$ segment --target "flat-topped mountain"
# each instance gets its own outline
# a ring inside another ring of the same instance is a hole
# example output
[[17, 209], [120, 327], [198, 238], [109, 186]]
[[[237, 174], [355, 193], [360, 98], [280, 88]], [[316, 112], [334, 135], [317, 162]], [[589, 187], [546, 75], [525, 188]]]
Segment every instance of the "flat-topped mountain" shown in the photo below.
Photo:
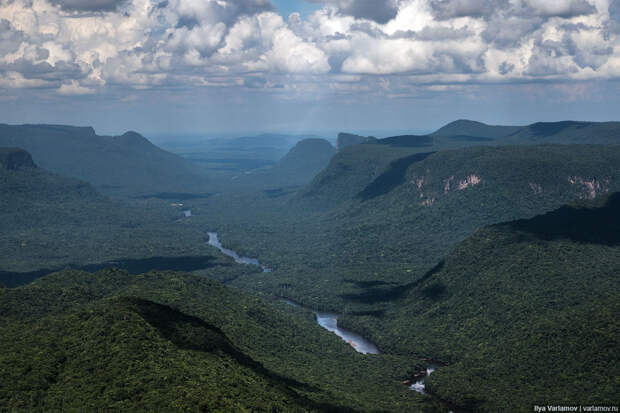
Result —
[[55, 125], [0, 125], [0, 146], [6, 146], [23, 148], [32, 154], [33, 160], [41, 167], [57, 173], [87, 181], [103, 191], [112, 192], [142, 193], [172, 191], [180, 192], [191, 187], [195, 191], [204, 191], [205, 178], [199, 176], [197, 170], [183, 158], [160, 149], [136, 132], [128, 132], [120, 136], [109, 137], [97, 135], [92, 128]]
[[369, 137], [348, 133], [340, 132], [337, 137], [337, 146], [338, 150], [342, 150], [345, 147], [373, 141], [375, 140], [375, 138]]
[[398, 147], [429, 147], [433, 145], [433, 137], [426, 135], [399, 135], [376, 140], [374, 143]]

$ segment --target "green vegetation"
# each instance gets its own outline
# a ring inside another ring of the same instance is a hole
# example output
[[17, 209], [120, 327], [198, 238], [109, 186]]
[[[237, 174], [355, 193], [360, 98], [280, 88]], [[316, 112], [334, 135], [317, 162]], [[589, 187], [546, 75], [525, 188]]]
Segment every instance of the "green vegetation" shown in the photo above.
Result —
[[[620, 145], [617, 123], [561, 122], [515, 127], [494, 126], [459, 120], [427, 136], [404, 135], [381, 140], [354, 136], [336, 152], [328, 142], [312, 138], [301, 142], [274, 166], [233, 177], [229, 170], [216, 186], [225, 190], [201, 191], [189, 181], [185, 189], [154, 185], [134, 199], [106, 199], [85, 182], [52, 174], [36, 167], [26, 152], [15, 149], [0, 149], [0, 218], [4, 224], [0, 240], [0, 283], [11, 287], [68, 265], [93, 271], [115, 265], [137, 275], [154, 269], [193, 271], [193, 275], [160, 271], [131, 277], [127, 272], [107, 269], [94, 274], [69, 270], [46, 276], [22, 288], [0, 288], [0, 345], [7, 349], [0, 359], [0, 410], [31, 410], [78, 409], [78, 404], [105, 409], [151, 410], [160, 405], [169, 410], [272, 411], [437, 411], [439, 398], [476, 412], [531, 411], [533, 404], [617, 404], [618, 382], [620, 222]], [[312, 308], [338, 312], [340, 325], [362, 334], [378, 345], [384, 355], [362, 357], [333, 335], [319, 328], [309, 311], [283, 305], [277, 297], [287, 297]], [[273, 272], [263, 273], [259, 267], [237, 265], [204, 243], [206, 231], [217, 231], [224, 246], [265, 263]], [[401, 385], [432, 360], [442, 365], [427, 381], [428, 390], [438, 399], [423, 397]], [[93, 130], [36, 126], [56, 135], [95, 136]], [[140, 148], [145, 142], [128, 136]]]
[[[251, 257], [256, 257], [277, 271], [273, 274], [261, 274], [237, 278], [233, 285], [290, 297], [312, 307], [355, 313], [386, 311], [392, 306], [391, 302], [405, 291], [403, 287], [419, 279], [448, 253], [452, 247], [481, 227], [500, 222], [529, 217], [549, 211], [573, 200], [620, 190], [620, 146], [564, 145], [477, 147], [393, 159], [400, 150], [380, 145], [359, 145], [346, 148], [333, 158], [328, 168], [300, 193], [276, 199], [214, 196], [196, 209], [196, 220], [217, 230], [224, 245]], [[217, 216], [202, 217], [208, 211], [220, 211]], [[243, 205], [253, 205], [250, 211]]]
[[381, 321], [390, 337], [379, 340], [391, 353], [423, 355], [449, 363], [428, 378], [427, 385], [431, 392], [458, 405], [478, 411], [531, 411], [531, 406], [550, 404], [615, 405], [620, 384], [620, 355], [617, 350], [620, 336], [620, 295], [620, 192], [606, 199], [561, 209], [527, 220], [516, 221], [482, 229], [456, 247], [440, 268], [412, 287], [406, 296], [394, 304], [394, 309]]
[[[0, 279], [8, 285], [19, 284], [46, 273], [45, 269], [53, 269], [122, 260], [129, 266], [137, 267], [138, 261], [145, 260], [145, 266], [138, 268], [143, 271], [154, 268], [167, 269], [160, 258], [157, 267], [149, 267], [155, 257], [184, 257], [191, 264], [198, 257], [210, 256], [208, 247], [204, 246], [204, 232], [191, 225], [191, 219], [181, 219], [183, 214], [179, 208], [157, 200], [136, 200], [131, 204], [103, 197], [85, 182], [57, 175], [36, 167], [25, 150], [3, 149], [0, 153], [0, 159], [12, 159], [7, 163], [2, 160], [2, 165], [12, 165], [16, 167], [0, 167], [0, 219], [2, 226], [0, 237]], [[17, 274], [35, 272], [34, 274]]]
[[298, 187], [309, 183], [314, 177], [318, 173], [327, 166], [336, 150], [326, 139], [309, 138], [300, 141], [283, 157], [273, 166], [246, 172], [240, 175], [235, 176], [233, 180], [233, 188], [237, 191], [244, 190], [248, 187], [255, 191], [263, 189], [268, 191], [273, 195], [278, 196], [294, 187]]
[[273, 305], [229, 289], [203, 276], [157, 272], [136, 276], [117, 270], [106, 270], [93, 274], [77, 271], [65, 271], [44, 277], [25, 287], [0, 290], [0, 341], [3, 351], [0, 357], [0, 405], [14, 411], [82, 410], [86, 405], [98, 411], [106, 409], [192, 411], [437, 411], [434, 403], [408, 390], [400, 382], [416, 364], [399, 357], [360, 355], [334, 335], [318, 327], [310, 313], [282, 304]]

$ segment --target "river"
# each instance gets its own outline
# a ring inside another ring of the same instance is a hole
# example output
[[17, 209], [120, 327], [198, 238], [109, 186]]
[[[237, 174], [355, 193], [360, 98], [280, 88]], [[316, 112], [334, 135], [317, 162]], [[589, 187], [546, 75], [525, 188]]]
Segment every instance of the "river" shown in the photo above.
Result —
[[228, 249], [223, 247], [220, 241], [219, 241], [217, 233], [213, 232], [208, 232], [209, 239], [208, 240], [208, 244], [215, 247], [219, 249], [223, 254], [233, 258], [236, 263], [248, 265], [253, 265], [258, 266], [262, 268], [264, 272], [271, 272], [271, 269], [261, 264], [258, 259], [239, 256], [235, 251]]
[[[376, 345], [358, 334], [338, 327], [338, 314], [313, 310], [303, 306], [289, 299], [283, 299], [284, 302], [292, 306], [308, 309], [314, 313], [317, 323], [322, 327], [340, 337], [344, 341], [350, 345], [358, 352], [364, 354], [380, 354], [379, 350]], [[233, 258], [235, 262], [240, 264], [260, 266], [264, 272], [270, 272], [271, 269], [261, 264], [258, 259], [240, 256], [234, 251], [223, 247], [216, 232], [208, 232], [209, 239], [208, 244], [217, 248], [224, 254]], [[426, 376], [417, 380], [415, 383], [410, 385], [410, 389], [425, 395], [425, 378], [429, 376], [439, 365], [430, 364], [426, 370]]]
[[380, 354], [380, 353], [376, 345], [358, 334], [341, 328], [338, 325], [338, 315], [334, 313], [324, 312], [312, 310], [288, 299], [283, 299], [284, 302], [295, 307], [305, 308], [313, 312], [318, 324], [325, 329], [337, 335], [344, 341], [350, 345], [358, 352], [364, 354]]

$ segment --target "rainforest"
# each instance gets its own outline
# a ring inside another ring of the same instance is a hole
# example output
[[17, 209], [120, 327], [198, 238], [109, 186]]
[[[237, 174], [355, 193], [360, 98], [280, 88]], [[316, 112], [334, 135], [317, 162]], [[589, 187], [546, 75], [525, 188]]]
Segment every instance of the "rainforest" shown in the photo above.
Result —
[[257, 412], [478, 413], [556, 411], [617, 411], [620, 406], [620, 25], [620, 8], [615, 1], [591, 0], [113, 0], [3, 0], [0, 9], [0, 412]]

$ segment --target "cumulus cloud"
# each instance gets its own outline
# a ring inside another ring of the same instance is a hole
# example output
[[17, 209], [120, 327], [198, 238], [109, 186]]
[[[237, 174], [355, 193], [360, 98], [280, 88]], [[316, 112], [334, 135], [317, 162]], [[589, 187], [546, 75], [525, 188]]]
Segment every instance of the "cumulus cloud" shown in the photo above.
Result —
[[115, 89], [184, 88], [198, 87], [249, 88], [262, 90], [289, 89], [295, 92], [325, 90], [345, 93], [406, 87], [411, 84], [440, 85], [468, 83], [612, 78], [620, 76], [620, 7], [616, 1], [595, 0], [326, 0], [323, 7], [305, 18], [294, 12], [286, 21], [276, 13], [270, 0], [12, 0], [0, 3], [0, 86], [14, 88], [44, 88], [62, 94], [86, 94]]
[[53, 4], [58, 4], [63, 10], [78, 11], [113, 11], [126, 0], [52, 0]]
[[584, 15], [587, 15], [595, 12], [596, 8], [586, 0], [526, 0], [526, 3], [535, 14], [548, 17], [557, 16], [567, 18]]
[[491, 14], [496, 10], [501, 8], [505, 8], [508, 3], [508, 0], [442, 0], [430, 3], [437, 17], [441, 19], [448, 19], [460, 17], [482, 17]]
[[307, 0], [311, 2], [327, 4], [335, 7], [338, 12], [344, 15], [360, 19], [366, 19], [374, 21], [378, 23], [385, 23], [397, 16], [398, 8], [398, 0]]
[[94, 93], [95, 91], [92, 89], [81, 86], [75, 81], [71, 81], [70, 83], [63, 83], [58, 89], [58, 93], [62, 95], [85, 95]]

